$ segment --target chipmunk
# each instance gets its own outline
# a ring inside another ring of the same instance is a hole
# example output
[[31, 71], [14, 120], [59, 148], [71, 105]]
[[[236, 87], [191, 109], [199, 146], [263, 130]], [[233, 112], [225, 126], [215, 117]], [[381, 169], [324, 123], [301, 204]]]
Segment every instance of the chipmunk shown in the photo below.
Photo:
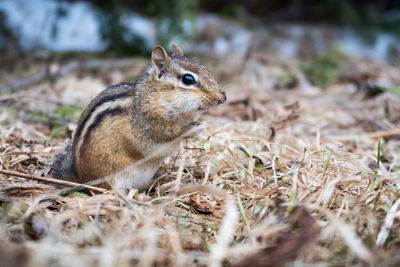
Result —
[[[194, 117], [201, 112], [226, 101], [226, 94], [219, 86], [213, 74], [204, 66], [184, 56], [182, 49], [174, 43], [172, 47], [173, 53], [170, 58], [162, 46], [157, 46], [153, 48], [151, 56], [152, 63], [141, 71], [134, 83], [125, 83], [109, 87], [99, 94], [88, 106], [81, 116], [77, 126], [72, 145], [67, 146], [66, 150], [57, 156], [53, 164], [53, 177], [83, 183], [106, 177], [113, 177], [112, 184], [119, 188], [135, 188], [139, 190], [144, 190], [149, 186], [155, 174], [165, 158], [174, 151], [169, 151], [158, 154], [157, 152], [163, 144], [170, 142], [195, 126]], [[134, 163], [154, 153], [158, 155], [133, 168]], [[104, 182], [101, 187], [110, 187]]]

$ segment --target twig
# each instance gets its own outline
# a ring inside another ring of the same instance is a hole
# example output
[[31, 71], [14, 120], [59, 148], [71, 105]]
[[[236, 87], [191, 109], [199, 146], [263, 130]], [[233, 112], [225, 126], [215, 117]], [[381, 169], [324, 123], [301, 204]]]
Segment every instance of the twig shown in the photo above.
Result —
[[372, 132], [359, 135], [358, 136], [354, 135], [334, 136], [329, 136], [329, 138], [337, 140], [345, 141], [349, 140], [353, 140], [355, 138], [372, 138], [370, 139], [379, 138], [393, 136], [400, 135], [400, 128], [396, 128], [394, 129], [382, 131]]
[[38, 176], [30, 174], [23, 173], [15, 171], [5, 170], [0, 170], [0, 173], [7, 175], [10, 175], [24, 178], [36, 180], [49, 183], [66, 186], [72, 187], [76, 187], [78, 186], [86, 188], [96, 192], [103, 193], [107, 191], [108, 190], [103, 188], [72, 182], [63, 180], [59, 180], [54, 178]]
[[396, 129], [394, 129], [385, 131], [381, 131], [369, 133], [365, 134], [366, 137], [371, 138], [378, 138], [392, 136], [396, 135], [400, 135], [400, 128]]
[[51, 76], [48, 68], [45, 69], [47, 70], [45, 70], [40, 73], [27, 78], [21, 79], [4, 85], [0, 85], [0, 91], [7, 90], [12, 90], [16, 89], [20, 87], [26, 86], [32, 84], [34, 84], [47, 77]]
[[[67, 118], [64, 117], [59, 115], [47, 113], [42, 111], [35, 111], [30, 109], [26, 109], [22, 107], [18, 109], [21, 113], [18, 117], [23, 120], [29, 121], [32, 122], [41, 122], [45, 123], [49, 125], [53, 125], [62, 126], [74, 121], [73, 119]], [[44, 119], [38, 119], [34, 117], [35, 115], [42, 116], [42, 118]]]
[[104, 67], [110, 68], [125, 67], [133, 65], [137, 61], [133, 59], [115, 59], [101, 60], [95, 59], [84, 62], [79, 62], [77, 61], [71, 62], [63, 66], [59, 66], [58, 64], [52, 64], [43, 71], [38, 74], [12, 82], [8, 84], [0, 85], [0, 91], [13, 90], [36, 83], [44, 79], [59, 76], [75, 70], [95, 68]]

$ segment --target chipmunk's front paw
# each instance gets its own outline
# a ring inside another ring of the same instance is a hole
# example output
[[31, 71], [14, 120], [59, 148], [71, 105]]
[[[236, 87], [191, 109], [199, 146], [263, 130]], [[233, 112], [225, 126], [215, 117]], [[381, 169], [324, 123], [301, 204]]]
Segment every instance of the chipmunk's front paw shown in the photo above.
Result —
[[201, 123], [197, 121], [193, 121], [190, 125], [192, 126], [192, 128], [196, 127], [201, 125]]
[[[201, 128], [199, 126], [202, 124], [201, 123], [197, 121], [194, 121], [192, 122], [184, 128], [183, 135], [184, 133], [185, 137], [192, 138], [198, 135], [198, 134], [201, 130]], [[198, 127], [197, 130], [196, 127]]]

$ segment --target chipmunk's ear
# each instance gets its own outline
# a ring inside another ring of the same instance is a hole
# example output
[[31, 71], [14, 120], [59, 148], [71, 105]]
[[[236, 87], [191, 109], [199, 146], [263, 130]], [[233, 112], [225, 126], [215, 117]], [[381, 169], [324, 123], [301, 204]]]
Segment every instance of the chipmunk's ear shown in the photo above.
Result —
[[164, 70], [165, 68], [169, 63], [170, 58], [162, 46], [157, 46], [153, 48], [152, 53], [152, 62], [157, 68], [160, 71]]
[[183, 51], [178, 45], [174, 43], [175, 44], [172, 44], [173, 55], [175, 55], [183, 57], [184, 55]]

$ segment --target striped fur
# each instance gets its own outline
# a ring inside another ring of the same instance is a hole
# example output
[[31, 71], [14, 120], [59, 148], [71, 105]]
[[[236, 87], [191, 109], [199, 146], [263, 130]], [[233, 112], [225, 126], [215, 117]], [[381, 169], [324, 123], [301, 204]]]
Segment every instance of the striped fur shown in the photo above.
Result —
[[[203, 66], [185, 57], [182, 50], [175, 44], [173, 57], [168, 56], [163, 48], [157, 47], [153, 49], [152, 58], [152, 65], [146, 67], [139, 75], [134, 84], [121, 84], [110, 87], [98, 95], [88, 106], [81, 116], [74, 138], [72, 147], [59, 156], [53, 165], [56, 178], [73, 180], [83, 183], [99, 178], [112, 177], [111, 182], [119, 187], [134, 187], [140, 190], [145, 189], [151, 181], [153, 176], [166, 157], [175, 151], [176, 145], [168, 150], [159, 149], [165, 144], [173, 140], [193, 127], [193, 120], [198, 113], [224, 102], [226, 98], [225, 93], [219, 87], [212, 73]], [[191, 74], [197, 82], [191, 85], [185, 85], [180, 79], [185, 74]], [[146, 161], [137, 166], [133, 164], [150, 155], [154, 155]]]
[[87, 113], [86, 116], [82, 117], [83, 119], [79, 124], [76, 130], [76, 135], [79, 136], [80, 136], [84, 128], [87, 123], [87, 121], [91, 118], [92, 114], [97, 108], [98, 107], [109, 102], [112, 102], [121, 98], [129, 97], [131, 93], [127, 92], [121, 92], [123, 93], [107, 95], [103, 98], [102, 98], [89, 108]]
[[78, 130], [76, 136], [77, 143], [75, 148], [77, 152], [77, 155], [79, 155], [81, 146], [85, 142], [87, 142], [90, 135], [96, 128], [96, 126], [100, 124], [104, 117], [108, 115], [109, 116], [117, 115], [119, 113], [123, 113], [128, 114], [129, 107], [132, 103], [131, 97], [127, 98], [125, 95], [123, 98], [117, 98], [110, 100], [107, 102], [102, 102], [101, 105], [97, 105], [84, 120], [78, 127], [79, 133], [78, 135]]

